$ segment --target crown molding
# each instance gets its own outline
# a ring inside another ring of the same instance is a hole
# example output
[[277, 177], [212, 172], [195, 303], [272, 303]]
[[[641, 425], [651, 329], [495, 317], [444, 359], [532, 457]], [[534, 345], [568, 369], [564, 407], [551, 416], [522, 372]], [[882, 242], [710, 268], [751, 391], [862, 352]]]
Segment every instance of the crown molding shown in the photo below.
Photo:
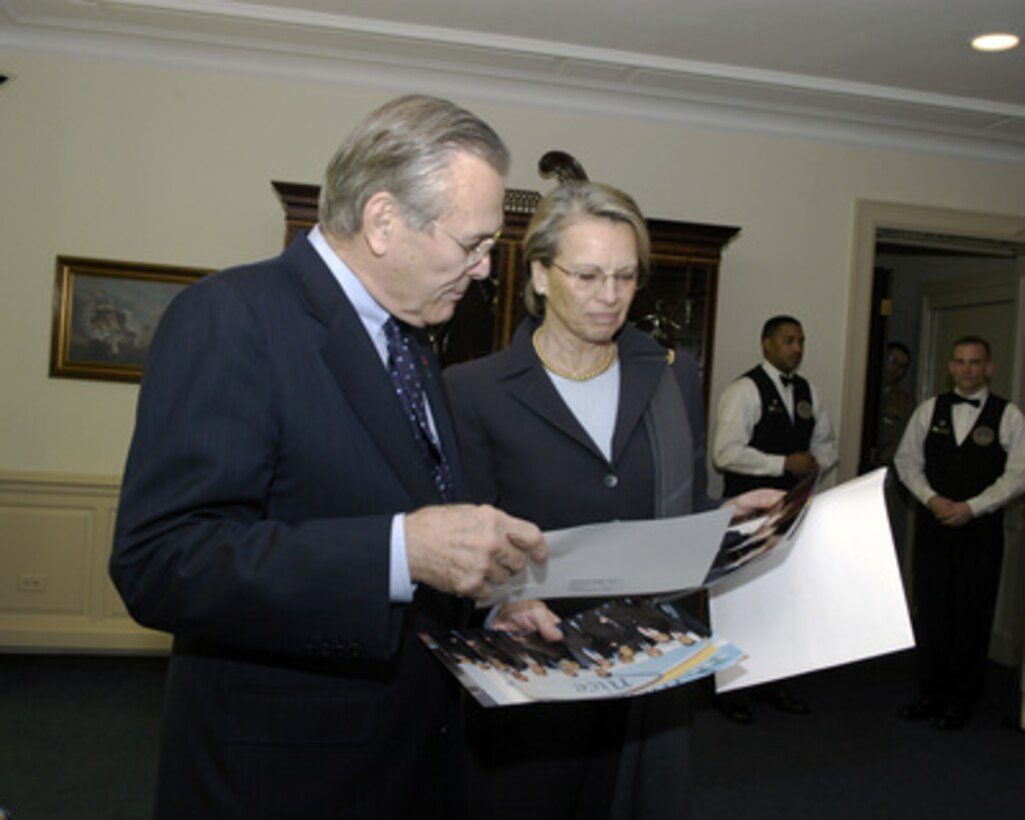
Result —
[[377, 88], [399, 93], [415, 91], [558, 110], [750, 133], [937, 154], [991, 162], [1025, 164], [1025, 106], [949, 96], [535, 40], [364, 20], [331, 14], [290, 12], [285, 18], [280, 9], [246, 3], [151, 0], [92, 0], [59, 6], [84, 12], [77, 17], [32, 13], [48, 5], [46, 1], [0, 0], [0, 46], [19, 50]]

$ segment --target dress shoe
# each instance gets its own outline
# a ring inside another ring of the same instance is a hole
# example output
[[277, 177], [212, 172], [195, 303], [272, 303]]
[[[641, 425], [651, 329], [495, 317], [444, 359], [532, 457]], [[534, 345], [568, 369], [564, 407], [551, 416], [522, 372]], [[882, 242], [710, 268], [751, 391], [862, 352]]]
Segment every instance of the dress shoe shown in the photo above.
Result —
[[938, 729], [949, 731], [962, 729], [968, 722], [969, 718], [969, 714], [967, 710], [951, 706], [946, 706], [935, 717], [932, 724]]
[[939, 703], [927, 698], [923, 698], [913, 703], [903, 706], [898, 712], [898, 717], [903, 720], [914, 721], [918, 721], [935, 717], [940, 711]]
[[767, 703], [780, 710], [791, 714], [804, 715], [810, 711], [808, 705], [803, 701], [796, 697], [786, 688], [780, 687], [770, 691], [758, 693], [758, 699]]
[[717, 708], [724, 717], [732, 722], [744, 725], [753, 723], [753, 715], [750, 709], [745, 703], [726, 700], [720, 700], [717, 704]]

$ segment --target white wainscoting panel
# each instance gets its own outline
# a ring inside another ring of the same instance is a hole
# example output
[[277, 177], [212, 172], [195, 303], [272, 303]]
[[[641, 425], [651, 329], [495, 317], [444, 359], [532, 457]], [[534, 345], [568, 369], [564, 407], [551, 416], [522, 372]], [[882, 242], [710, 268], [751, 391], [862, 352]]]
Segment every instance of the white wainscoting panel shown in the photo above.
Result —
[[141, 627], [131, 620], [107, 573], [119, 491], [118, 479], [19, 473], [0, 473], [0, 651], [60, 650], [164, 652], [170, 647], [170, 636]]

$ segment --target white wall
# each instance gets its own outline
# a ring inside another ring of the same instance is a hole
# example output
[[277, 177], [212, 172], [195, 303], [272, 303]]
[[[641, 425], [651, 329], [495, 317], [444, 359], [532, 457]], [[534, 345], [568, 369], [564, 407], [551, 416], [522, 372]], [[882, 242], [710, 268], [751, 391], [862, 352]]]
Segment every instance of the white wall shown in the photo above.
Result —
[[[323, 165], [340, 140], [368, 110], [403, 89], [383, 90], [0, 50], [0, 71], [15, 78], [0, 90], [0, 311], [0, 470], [114, 476], [121, 470], [131, 430], [136, 386], [48, 377], [55, 256], [59, 254], [214, 268], [275, 253], [283, 241], [282, 211], [269, 184], [272, 179], [319, 183]], [[855, 206], [858, 199], [1025, 216], [1025, 168], [912, 153], [718, 131], [474, 98], [454, 90], [452, 96], [491, 121], [514, 151], [511, 187], [548, 190], [534, 168], [543, 151], [559, 147], [578, 156], [592, 178], [612, 182], [632, 192], [649, 216], [741, 226], [741, 234], [726, 250], [720, 283], [712, 401], [733, 376], [757, 359], [760, 322], [771, 313], [790, 312], [803, 319], [809, 343], [803, 371], [820, 385], [842, 435], [850, 433], [841, 414]]]

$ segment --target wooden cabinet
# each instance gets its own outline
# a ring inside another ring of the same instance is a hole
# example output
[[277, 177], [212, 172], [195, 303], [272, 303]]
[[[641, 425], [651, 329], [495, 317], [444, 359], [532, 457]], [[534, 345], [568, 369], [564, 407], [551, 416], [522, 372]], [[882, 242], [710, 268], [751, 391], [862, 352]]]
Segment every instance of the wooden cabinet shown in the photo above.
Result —
[[[678, 345], [694, 356], [701, 366], [707, 407], [712, 361], [719, 265], [723, 249], [737, 234], [740, 228], [705, 224], [649, 219], [648, 223], [652, 242], [652, 276], [636, 295], [629, 319], [667, 346]], [[502, 236], [492, 252], [492, 271], [488, 279], [473, 282], [451, 320], [431, 333], [440, 362], [445, 365], [474, 358], [504, 347], [524, 314], [522, 296], [525, 274], [520, 243], [541, 194], [533, 191], [510, 189], [506, 195], [505, 223]], [[319, 186], [286, 182], [271, 182], [285, 211], [285, 243], [291, 242], [297, 232], [310, 229], [316, 222]]]

